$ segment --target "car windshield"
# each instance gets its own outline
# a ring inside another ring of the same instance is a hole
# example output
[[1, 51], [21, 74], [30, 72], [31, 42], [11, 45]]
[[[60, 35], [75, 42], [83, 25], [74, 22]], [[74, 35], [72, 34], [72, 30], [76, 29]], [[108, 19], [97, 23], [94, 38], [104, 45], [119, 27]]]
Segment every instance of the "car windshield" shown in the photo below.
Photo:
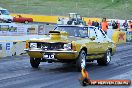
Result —
[[79, 37], [88, 37], [88, 27], [82, 27], [74, 26], [76, 27], [72, 26], [59, 26], [54, 29], [55, 30], [60, 31], [64, 31], [69, 33], [70, 36]]
[[4, 15], [9, 15], [9, 12], [6, 10], [0, 10], [0, 13]]

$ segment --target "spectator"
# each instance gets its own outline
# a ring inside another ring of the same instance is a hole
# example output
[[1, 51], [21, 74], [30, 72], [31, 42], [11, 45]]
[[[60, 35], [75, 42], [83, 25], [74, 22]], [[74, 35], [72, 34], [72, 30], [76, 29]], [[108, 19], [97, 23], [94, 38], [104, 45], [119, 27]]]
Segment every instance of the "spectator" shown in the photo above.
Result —
[[112, 29], [117, 29], [118, 27], [118, 25], [114, 20], [112, 24]]
[[132, 22], [130, 21], [129, 25], [130, 27], [130, 31], [132, 31]]
[[99, 28], [102, 28], [102, 22], [99, 22]]
[[92, 26], [91, 20], [89, 18], [88, 25], [88, 26]]
[[123, 22], [123, 26], [125, 30], [126, 32], [128, 28], [128, 24], [126, 19], [124, 23]]
[[92, 26], [95, 26], [95, 22], [93, 20], [92, 22]]
[[97, 19], [95, 23], [94, 22], [95, 27], [99, 27], [99, 22], [98, 24]]
[[108, 24], [106, 20], [106, 18], [103, 18], [101, 25], [103, 31], [107, 34]]
[[128, 24], [129, 28], [131, 28], [131, 22], [130, 20]]
[[119, 32], [120, 30], [120, 24], [117, 20], [116, 23], [118, 24], [118, 28], [117, 28]]

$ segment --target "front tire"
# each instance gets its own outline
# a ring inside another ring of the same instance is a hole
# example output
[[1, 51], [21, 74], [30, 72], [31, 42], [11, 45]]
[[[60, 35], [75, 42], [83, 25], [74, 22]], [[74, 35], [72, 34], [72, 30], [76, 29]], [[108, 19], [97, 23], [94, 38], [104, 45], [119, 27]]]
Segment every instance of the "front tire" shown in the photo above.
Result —
[[106, 53], [105, 53], [103, 58], [97, 60], [98, 65], [108, 65], [110, 63], [111, 59], [111, 51], [109, 50], [107, 50]]
[[84, 50], [80, 50], [82, 51], [80, 52], [78, 57], [76, 61], [76, 66], [78, 71], [81, 71], [83, 67], [85, 70], [86, 66], [86, 52]]
[[38, 68], [40, 63], [40, 58], [30, 58], [30, 63], [33, 68]]

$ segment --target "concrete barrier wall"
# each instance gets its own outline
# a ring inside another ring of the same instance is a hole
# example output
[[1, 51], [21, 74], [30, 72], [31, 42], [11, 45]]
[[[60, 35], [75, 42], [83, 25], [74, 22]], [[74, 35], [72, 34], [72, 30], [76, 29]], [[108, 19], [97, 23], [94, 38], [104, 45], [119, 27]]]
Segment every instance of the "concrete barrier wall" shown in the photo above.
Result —
[[5, 35], [3, 36], [9, 35], [7, 36], [12, 35], [22, 35], [27, 34], [27, 25], [18, 24], [14, 23], [0, 23], [0, 35]]
[[12, 56], [16, 55], [20, 55], [27, 52], [24, 51], [26, 44], [25, 42], [0, 42], [0, 44], [2, 47], [0, 51], [0, 57]]
[[50, 30], [53, 30], [54, 29], [56, 25], [52, 25], [48, 24], [50, 25], [42, 24], [24, 24], [10, 23], [0, 23], [0, 36], [10, 36], [14, 35], [12, 36], [16, 35], [20, 36], [21, 35], [27, 35], [36, 34], [34, 35], [41, 34], [48, 34]]
[[46, 35], [27, 35], [23, 36], [0, 36], [0, 57], [3, 57], [16, 55], [20, 55], [27, 52], [24, 51], [24, 50], [26, 47], [26, 42], [24, 41], [31, 39], [42, 39], [43, 37], [43, 39], [47, 37]]
[[13, 42], [0, 42], [0, 44], [2, 47], [0, 51], [0, 57], [12, 56], [12, 52], [10, 52], [13, 45]]

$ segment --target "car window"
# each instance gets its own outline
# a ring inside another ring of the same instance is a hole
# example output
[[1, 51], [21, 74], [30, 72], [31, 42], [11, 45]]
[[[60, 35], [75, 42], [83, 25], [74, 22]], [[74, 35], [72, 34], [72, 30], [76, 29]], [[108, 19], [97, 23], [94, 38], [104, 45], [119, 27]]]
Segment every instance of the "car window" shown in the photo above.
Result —
[[106, 36], [101, 29], [97, 28], [95, 30], [97, 35], [97, 39], [100, 41], [105, 41], [103, 40], [107, 37]]
[[106, 36], [105, 32], [101, 29], [99, 29], [103, 35], [104, 39]]
[[74, 26], [76, 27], [70, 26], [59, 26], [54, 29], [55, 30], [60, 31], [64, 31], [69, 33], [69, 36], [82, 37], [88, 37], [88, 28], [86, 27], [80, 27]]
[[88, 34], [90, 38], [94, 37], [98, 37], [97, 36], [94, 28], [96, 27], [89, 27], [88, 30]]
[[0, 13], [4, 15], [9, 15], [9, 12], [6, 10], [0, 10]]
[[97, 36], [101, 38], [105, 38], [107, 36], [105, 34], [101, 29], [97, 28], [96, 27]]
[[104, 37], [100, 30], [98, 29], [96, 29], [97, 37], [100, 38], [104, 38]]

